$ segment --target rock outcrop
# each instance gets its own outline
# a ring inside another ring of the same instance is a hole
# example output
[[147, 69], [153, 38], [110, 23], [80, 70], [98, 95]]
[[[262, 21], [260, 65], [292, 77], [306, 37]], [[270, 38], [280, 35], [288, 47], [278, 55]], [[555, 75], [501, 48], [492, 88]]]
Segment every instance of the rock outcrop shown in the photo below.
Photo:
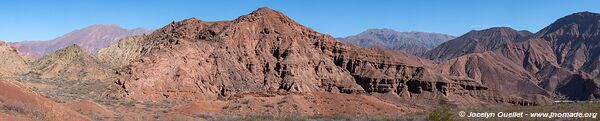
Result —
[[18, 54], [15, 48], [14, 48], [2, 41], [0, 41], [0, 57], [2, 57], [2, 59], [0, 59], [0, 77], [15, 77], [16, 75], [26, 73], [30, 71], [30, 68], [27, 63], [25, 59], [24, 59], [19, 55]]
[[150, 31], [141, 28], [129, 30], [120, 27], [115, 25], [103, 24], [97, 24], [99, 25], [94, 25], [81, 29], [73, 31], [62, 36], [56, 38], [52, 40], [42, 41], [29, 41], [10, 43], [13, 46], [17, 48], [18, 52], [22, 55], [28, 56], [41, 57], [47, 54], [55, 51], [59, 49], [64, 48], [73, 44], [76, 44], [80, 46], [89, 53], [95, 53], [102, 48], [104, 48], [127, 36], [140, 35], [150, 33]]
[[448, 35], [436, 33], [418, 32], [398, 32], [391, 29], [369, 29], [359, 34], [342, 38], [337, 38], [338, 40], [366, 48], [374, 48], [372, 47], [389, 49], [399, 51], [403, 51], [414, 55], [421, 54], [434, 48], [440, 44], [447, 41], [455, 38], [455, 37]]
[[45, 56], [32, 63], [32, 67], [35, 69], [34, 71], [39, 74], [39, 78], [46, 79], [56, 79], [79, 80], [106, 80], [109, 78], [113, 77], [114, 71], [106, 66], [100, 63], [95, 56], [89, 54], [82, 48], [77, 45], [72, 45]]
[[[448, 100], [459, 103], [474, 102], [510, 103], [523, 105], [542, 104], [546, 102], [510, 96], [504, 97], [498, 93], [472, 80], [447, 77], [433, 72], [427, 67], [427, 62], [404, 58], [393, 53], [375, 49], [366, 49], [340, 42], [328, 35], [322, 34], [295, 22], [279, 12], [266, 8], [261, 8], [251, 13], [240, 17], [232, 21], [206, 22], [193, 18], [169, 24], [149, 35], [121, 41], [119, 45], [113, 46], [101, 51], [106, 53], [105, 57], [132, 60], [129, 65], [125, 66], [119, 72], [118, 91], [109, 95], [142, 101], [185, 100], [195, 100], [225, 98], [240, 94], [260, 92], [295, 93], [303, 93], [320, 92], [357, 94], [366, 93], [389, 93], [408, 99], [424, 99], [424, 101], [437, 102], [441, 100]], [[112, 51], [133, 52], [125, 55], [110, 55]]]
[[121, 68], [130, 64], [133, 60], [138, 58], [142, 55], [148, 52], [147, 48], [150, 48], [150, 44], [144, 43], [146, 38], [145, 36], [130, 36], [132, 37], [127, 37], [110, 46], [106, 48], [101, 49], [97, 54], [98, 59], [104, 64], [116, 69]]

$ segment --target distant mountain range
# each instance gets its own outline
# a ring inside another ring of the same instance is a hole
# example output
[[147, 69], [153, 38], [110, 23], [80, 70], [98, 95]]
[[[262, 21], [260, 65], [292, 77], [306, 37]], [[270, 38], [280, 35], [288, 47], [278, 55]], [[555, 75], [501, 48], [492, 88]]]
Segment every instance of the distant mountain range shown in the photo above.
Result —
[[140, 28], [130, 30], [124, 29], [116, 25], [102, 24], [97, 24], [81, 29], [73, 31], [62, 36], [56, 38], [52, 40], [42, 41], [29, 41], [9, 43], [14, 46], [21, 55], [40, 57], [55, 51], [59, 49], [64, 48], [73, 44], [77, 44], [83, 48], [89, 53], [96, 53], [100, 49], [106, 47], [122, 38], [129, 36], [136, 35], [147, 34], [151, 32], [151, 31]]
[[416, 32], [398, 32], [394, 30], [390, 29], [369, 29], [359, 34], [346, 37], [342, 38], [337, 38], [338, 40], [366, 48], [373, 48], [373, 47], [393, 50], [402, 51], [412, 54], [419, 54], [427, 51], [436, 47], [440, 44], [447, 41], [455, 38], [454, 36], [443, 34], [438, 33]]

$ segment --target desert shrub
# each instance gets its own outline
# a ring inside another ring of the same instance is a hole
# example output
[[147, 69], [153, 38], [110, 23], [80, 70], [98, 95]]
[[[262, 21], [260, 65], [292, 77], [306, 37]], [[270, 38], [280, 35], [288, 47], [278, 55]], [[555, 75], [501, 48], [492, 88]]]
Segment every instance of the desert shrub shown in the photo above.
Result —
[[276, 103], [279, 105], [280, 105], [287, 102], [286, 100], [283, 100]]
[[274, 108], [275, 106], [271, 104], [267, 104], [263, 106], [269, 108]]
[[247, 116], [242, 118], [241, 120], [252, 121], [258, 121], [273, 120], [277, 120], [277, 117], [273, 116], [259, 115], [254, 115], [252, 116]]
[[13, 112], [21, 114], [25, 114], [27, 113], [27, 109], [24, 104], [20, 103], [7, 103], [2, 106], [2, 110], [10, 111]]
[[428, 119], [432, 121], [452, 121], [451, 116], [453, 115], [450, 113], [450, 109], [446, 107], [440, 107], [438, 108], [437, 108], [428, 115]]
[[246, 101], [240, 102], [243, 104], [249, 104], [249, 100], [244, 100]]
[[124, 100], [120, 102], [121, 105], [129, 108], [132, 107], [136, 106], [135, 105], [135, 102], [126, 100]]
[[198, 113], [194, 115], [193, 116], [193, 117], [203, 119], [211, 119], [214, 117], [210, 114], [206, 113]]
[[34, 109], [36, 108], [26, 106], [25, 104], [17, 102], [13, 103], [8, 103], [3, 105], [1, 109], [7, 111], [16, 113], [22, 115], [26, 116], [29, 120], [34, 121], [58, 121], [57, 116], [54, 112], [46, 110]]
[[32, 111], [34, 112], [29, 112], [27, 115], [30, 120], [33, 121], [59, 121], [58, 117], [54, 112], [50, 111]]

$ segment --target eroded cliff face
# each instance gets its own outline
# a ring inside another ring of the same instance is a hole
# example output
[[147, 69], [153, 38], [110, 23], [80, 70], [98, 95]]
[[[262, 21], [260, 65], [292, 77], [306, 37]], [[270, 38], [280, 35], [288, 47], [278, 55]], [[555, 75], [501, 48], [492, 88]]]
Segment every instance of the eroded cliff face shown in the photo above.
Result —
[[[351, 73], [356, 83], [362, 86], [365, 92], [372, 93], [391, 93], [396, 94], [402, 98], [415, 100], [430, 99], [429, 102], [433, 100], [441, 100], [460, 105], [469, 104], [478, 104], [483, 102], [492, 103], [502, 103], [524, 105], [544, 105], [549, 103], [549, 99], [544, 96], [549, 93], [540, 88], [533, 90], [525, 88], [521, 89], [519, 84], [527, 84], [535, 86], [535, 84], [526, 80], [518, 80], [525, 82], [517, 83], [500, 83], [500, 81], [481, 82], [481, 80], [474, 80], [470, 78], [447, 76], [444, 75], [451, 75], [446, 72], [439, 73], [421, 65], [404, 64], [403, 61], [385, 61], [388, 60], [400, 60], [391, 55], [380, 55], [376, 53], [370, 53], [365, 49], [358, 49], [354, 48], [345, 50], [335, 50], [332, 52], [337, 52], [334, 57], [334, 61], [338, 67], [343, 68]], [[499, 88], [490, 88], [493, 84], [510, 87], [516, 90], [499, 90]], [[530, 91], [528, 92], [518, 92], [520, 91]], [[489, 73], [496, 73], [494, 71]]]
[[[246, 93], [269, 92], [282, 94], [291, 93], [300, 93], [323, 92], [359, 94], [364, 93], [390, 93], [409, 99], [434, 99], [430, 102], [438, 100], [450, 100], [459, 103], [476, 102], [493, 102], [529, 105], [530, 104], [544, 104], [533, 100], [518, 97], [504, 98], [498, 93], [478, 83], [468, 79], [451, 78], [434, 73], [427, 68], [431, 63], [417, 58], [411, 58], [407, 56], [398, 56], [394, 53], [373, 49], [366, 49], [339, 42], [330, 36], [316, 32], [295, 22], [279, 12], [266, 8], [262, 8], [232, 21], [204, 22], [193, 18], [178, 22], [174, 22], [139, 40], [145, 46], [137, 49], [131, 49], [115, 47], [104, 51], [108, 52], [116, 50], [136, 50], [128, 52], [138, 53], [140, 57], [133, 60], [119, 72], [118, 86], [117, 93], [111, 93], [110, 96], [121, 97], [142, 101], [183, 100], [195, 100], [224, 98]], [[472, 100], [464, 100], [465, 96]], [[124, 47], [129, 45], [118, 45]]]

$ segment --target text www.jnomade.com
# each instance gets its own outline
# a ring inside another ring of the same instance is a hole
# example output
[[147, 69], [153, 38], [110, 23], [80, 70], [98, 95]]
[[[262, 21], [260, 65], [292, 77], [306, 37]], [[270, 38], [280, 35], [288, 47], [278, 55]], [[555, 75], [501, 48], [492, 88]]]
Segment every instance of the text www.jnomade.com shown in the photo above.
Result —
[[593, 113], [573, 112], [535, 112], [531, 113], [517, 112], [469, 112], [467, 113], [463, 111], [459, 112], [459, 117], [474, 118], [517, 118], [521, 117], [542, 118], [591, 118], [596, 119], [597, 117], [597, 113]]

